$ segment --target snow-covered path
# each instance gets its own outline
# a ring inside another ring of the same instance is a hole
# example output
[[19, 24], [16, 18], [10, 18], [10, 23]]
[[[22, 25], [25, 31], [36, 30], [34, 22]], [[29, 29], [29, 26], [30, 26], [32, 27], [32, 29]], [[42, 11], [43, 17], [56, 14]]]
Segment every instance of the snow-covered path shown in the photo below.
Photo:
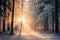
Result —
[[21, 34], [21, 38], [18, 34], [17, 36], [18, 33], [15, 34], [17, 35], [3, 35], [5, 34], [0, 35], [0, 40], [60, 40], [60, 36], [56, 36], [52, 34], [40, 34], [36, 32], [22, 32]]
[[52, 34], [43, 34], [45, 33], [41, 34], [36, 32], [33, 32], [24, 34], [22, 32], [22, 36], [25, 38], [22, 39], [27, 40], [59, 40], [60, 38], [60, 36], [56, 36]]

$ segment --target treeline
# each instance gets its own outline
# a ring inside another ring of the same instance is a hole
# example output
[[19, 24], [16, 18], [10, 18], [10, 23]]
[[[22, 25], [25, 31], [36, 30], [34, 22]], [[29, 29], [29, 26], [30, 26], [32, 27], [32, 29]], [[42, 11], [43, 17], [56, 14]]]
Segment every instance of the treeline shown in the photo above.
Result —
[[13, 26], [14, 14], [14, 6], [15, 0], [0, 0], [0, 33], [4, 33], [9, 32], [7, 33], [13, 34]]
[[60, 10], [59, 12], [60, 8], [60, 3], [59, 5], [60, 1], [58, 0], [37, 0], [37, 3], [35, 5], [39, 4], [38, 5], [38, 8], [37, 6], [38, 11], [36, 10], [37, 11], [37, 15], [36, 15], [39, 19], [40, 20], [36, 19], [39, 20], [37, 22], [35, 21], [36, 22], [35, 25], [34, 29], [37, 31], [41, 31], [50, 32], [59, 33], [60, 29], [59, 24], [60, 26], [60, 16], [59, 18]]

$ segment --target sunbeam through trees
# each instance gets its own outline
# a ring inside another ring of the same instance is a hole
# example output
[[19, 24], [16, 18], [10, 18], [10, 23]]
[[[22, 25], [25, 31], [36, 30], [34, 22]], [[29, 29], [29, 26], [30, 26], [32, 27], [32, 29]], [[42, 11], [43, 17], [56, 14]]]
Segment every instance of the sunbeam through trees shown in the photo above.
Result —
[[[20, 40], [21, 39], [26, 40], [30, 40], [29, 38], [31, 38], [31, 40], [39, 40], [43, 40], [45, 38], [47, 40], [50, 38], [54, 38], [56, 37], [53, 37], [57, 35], [56, 39], [56, 40], [57, 40], [58, 37], [59, 39], [60, 37], [60, 36], [59, 37], [57, 36], [60, 35], [60, 5], [60, 1], [58, 0], [0, 0], [0, 36], [2, 35], [4, 38], [4, 35], [10, 35], [8, 36], [14, 35], [12, 36], [16, 35], [16, 37], [20, 38], [18, 39], [14, 37], [13, 40]], [[3, 40], [2, 37], [0, 37], [0, 40], [1, 38], [1, 40]], [[6, 38], [5, 40], [7, 39], [8, 40], [10, 39]], [[55, 40], [55, 39], [51, 39], [54, 40]]]

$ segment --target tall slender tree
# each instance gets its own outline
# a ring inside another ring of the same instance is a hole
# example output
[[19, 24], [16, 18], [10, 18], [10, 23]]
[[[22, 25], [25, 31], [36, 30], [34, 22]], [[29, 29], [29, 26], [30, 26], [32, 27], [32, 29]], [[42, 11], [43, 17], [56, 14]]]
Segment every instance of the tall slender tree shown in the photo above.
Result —
[[3, 32], [5, 32], [5, 23], [6, 11], [6, 0], [4, 0], [3, 3], [3, 10], [4, 8], [3, 15]]
[[1, 32], [1, 21], [2, 13], [3, 9], [1, 8], [2, 4], [2, 0], [0, 0], [0, 34]]
[[14, 8], [15, 0], [13, 0], [12, 9], [12, 14], [11, 25], [11, 30], [10, 34], [13, 34], [13, 29], [14, 17]]
[[52, 13], [52, 32], [54, 32], [54, 13]]
[[58, 0], [55, 0], [55, 33], [59, 33], [59, 29], [58, 18]]
[[9, 0], [6, 1], [6, 7], [7, 5], [6, 10], [7, 8], [7, 14], [6, 12], [7, 16], [7, 20], [6, 18], [7, 22], [7, 31], [10, 31], [10, 27], [9, 18], [11, 13], [10, 13], [12, 8], [11, 7], [11, 1]]

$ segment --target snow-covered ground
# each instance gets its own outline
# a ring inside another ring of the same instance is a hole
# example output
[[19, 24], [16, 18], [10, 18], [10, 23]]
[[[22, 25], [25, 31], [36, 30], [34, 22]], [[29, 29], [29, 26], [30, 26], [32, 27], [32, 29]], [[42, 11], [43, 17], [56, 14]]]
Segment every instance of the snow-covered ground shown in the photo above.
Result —
[[20, 33], [16, 33], [15, 35], [12, 35], [0, 34], [0, 40], [60, 40], [60, 36], [57, 36], [53, 34], [44, 34], [43, 32], [43, 34], [35, 32], [31, 31], [33, 32], [22, 32], [20, 37], [19, 34]]

